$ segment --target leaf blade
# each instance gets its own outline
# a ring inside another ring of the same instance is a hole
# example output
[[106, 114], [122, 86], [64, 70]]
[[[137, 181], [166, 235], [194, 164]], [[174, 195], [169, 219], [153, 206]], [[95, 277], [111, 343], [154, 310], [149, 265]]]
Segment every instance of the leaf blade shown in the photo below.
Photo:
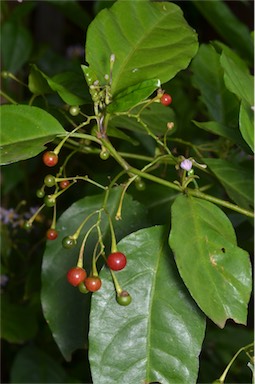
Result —
[[[166, 242], [166, 234], [164, 227], [153, 227], [140, 230], [130, 235], [118, 243], [118, 249], [127, 255], [128, 263], [125, 269], [117, 274], [124, 289], [127, 289], [134, 299], [128, 307], [121, 307], [116, 303], [114, 290], [108, 269], [101, 270], [104, 288], [92, 297], [92, 303], [90, 336], [90, 360], [92, 371], [93, 382], [98, 383], [127, 382], [131, 384], [154, 381], [167, 382], [184, 382], [195, 383], [197, 372], [197, 357], [201, 348], [204, 332], [204, 319], [200, 312], [194, 304], [178, 276], [172, 257]], [[119, 359], [111, 359], [116, 353]], [[189, 312], [188, 321], [185, 317]], [[185, 353], [187, 359], [182, 359]]]
[[65, 134], [65, 131], [56, 119], [45, 111], [37, 107], [25, 105], [3, 105], [1, 108], [2, 127], [0, 134], [0, 142], [1, 148], [0, 152], [2, 165], [34, 157], [44, 149], [44, 144], [53, 140], [56, 136]]
[[251, 269], [248, 253], [237, 246], [234, 230], [231, 223], [222, 211], [212, 203], [191, 197], [179, 195], [172, 206], [172, 227], [169, 239], [169, 243], [174, 253], [178, 269], [182, 278], [196, 302], [206, 315], [220, 327], [223, 328], [227, 319], [232, 318], [236, 323], [246, 324], [247, 308], [251, 290]]
[[104, 84], [104, 75], [110, 73], [110, 54], [117, 54], [113, 69], [112, 96], [128, 87], [148, 79], [157, 78], [163, 83], [171, 79], [180, 70], [186, 68], [197, 49], [197, 38], [195, 33], [186, 23], [178, 6], [169, 3], [131, 2], [118, 1], [111, 8], [101, 11], [90, 25], [87, 32], [86, 53], [87, 61], [98, 77], [101, 83]]

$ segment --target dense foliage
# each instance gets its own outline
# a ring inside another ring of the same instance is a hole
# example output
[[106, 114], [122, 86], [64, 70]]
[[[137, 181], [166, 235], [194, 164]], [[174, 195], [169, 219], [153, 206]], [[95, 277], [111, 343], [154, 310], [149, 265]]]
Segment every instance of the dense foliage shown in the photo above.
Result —
[[[253, 242], [253, 77], [251, 73], [253, 62], [252, 34], [224, 1], [159, 2], [158, 1], [91, 1], [2, 2], [1, 177], [2, 184], [1, 231], [2, 364], [2, 382], [21, 383], [91, 382], [95, 384], [182, 383], [234, 382], [245, 383], [253, 381], [253, 343], [252, 262]], [[207, 38], [203, 28], [206, 21], [213, 38]], [[250, 3], [238, 3], [246, 13], [250, 11]]]

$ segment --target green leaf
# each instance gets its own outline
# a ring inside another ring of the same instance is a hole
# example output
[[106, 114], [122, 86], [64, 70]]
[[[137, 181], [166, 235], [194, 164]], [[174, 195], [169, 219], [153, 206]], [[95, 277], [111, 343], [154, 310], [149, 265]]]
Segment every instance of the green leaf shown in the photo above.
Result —
[[239, 120], [239, 125], [240, 131], [244, 139], [250, 147], [253, 152], [254, 152], [254, 109], [252, 109], [248, 103], [244, 100], [242, 100], [240, 109]]
[[207, 107], [210, 117], [223, 125], [232, 126], [236, 126], [238, 121], [239, 103], [235, 96], [229, 91], [226, 88], [223, 77], [223, 70], [220, 61], [220, 56], [216, 51], [213, 46], [202, 44], [196, 56], [192, 62], [191, 67], [193, 74], [192, 83], [201, 92], [201, 100]]
[[195, 120], [191, 121], [198, 127], [214, 134], [220, 136], [224, 137], [237, 144], [246, 149], [248, 149], [248, 148], [243, 139], [240, 133], [241, 132], [233, 127], [226, 126], [228, 125], [221, 124], [215, 121], [202, 122], [194, 121]]
[[10, 343], [22, 343], [29, 340], [34, 338], [38, 329], [37, 320], [37, 315], [34, 308], [24, 304], [18, 304], [11, 302], [7, 295], [5, 293], [1, 298], [1, 337], [6, 340]]
[[45, 111], [37, 107], [25, 105], [3, 105], [1, 108], [1, 118], [2, 122], [0, 136], [0, 145], [1, 165], [6, 164], [30, 158], [35, 156], [43, 150], [45, 144], [55, 139], [56, 136], [65, 134], [65, 131], [56, 119]]
[[250, 106], [254, 104], [254, 100], [253, 96], [254, 90], [253, 86], [254, 80], [253, 76], [251, 76], [247, 67], [244, 62], [243, 63], [239, 57], [237, 60], [234, 54], [231, 54], [231, 51], [224, 48], [223, 52], [220, 58], [220, 62], [224, 70], [224, 80], [227, 88], [233, 93], [240, 99], [246, 100], [250, 105]]
[[237, 323], [246, 324], [247, 308], [251, 291], [251, 267], [248, 253], [237, 246], [235, 233], [231, 223], [221, 209], [209, 202], [188, 196], [180, 195], [172, 205], [172, 227], [169, 240], [170, 245], [174, 253], [177, 266], [183, 280], [196, 302], [208, 317], [220, 327], [223, 328], [227, 319], [232, 319]]
[[116, 58], [113, 67], [111, 88], [113, 97], [128, 87], [149, 79], [159, 78], [161, 83], [165, 83], [177, 74], [181, 70], [186, 68], [197, 50], [197, 35], [184, 19], [181, 9], [175, 4], [166, 2], [132, 1], [118, 1], [109, 9], [104, 9], [99, 13], [90, 25], [87, 32], [86, 49], [86, 59], [90, 67], [97, 75], [101, 84], [105, 83], [104, 74], [110, 74], [110, 55], [115, 54]]
[[[175, 122], [175, 116], [174, 112], [170, 107], [166, 107], [159, 103], [153, 103], [143, 110], [140, 115], [140, 118], [154, 134], [159, 135], [164, 135], [168, 130], [169, 134], [172, 133], [177, 129], [176, 124], [170, 131], [167, 127], [168, 122]], [[146, 133], [146, 130], [136, 118], [131, 116], [117, 116], [110, 119], [110, 126], [118, 127], [127, 129], [135, 132], [139, 132]], [[137, 115], [141, 107], [137, 107], [132, 110], [132, 115]]]
[[128, 111], [129, 109], [149, 97], [156, 89], [160, 87], [160, 81], [157, 79], [153, 79], [151, 80], [146, 80], [138, 84], [129, 87], [125, 90], [117, 94], [111, 103], [107, 108], [107, 112], [111, 113]]
[[47, 81], [40, 71], [37, 67], [36, 65], [31, 65], [31, 67], [28, 79], [28, 86], [30, 91], [36, 95], [42, 95], [47, 93], [51, 93], [52, 91]]
[[43, 351], [32, 345], [28, 345], [19, 350], [15, 357], [15, 359], [11, 368], [11, 383], [62, 383], [66, 382], [66, 374], [64, 370], [59, 363], [58, 363], [50, 356]]
[[[46, 249], [43, 257], [42, 274], [42, 294], [41, 298], [44, 315], [51, 330], [54, 338], [61, 352], [66, 360], [70, 360], [72, 352], [77, 349], [84, 348], [87, 337], [89, 309], [90, 305], [90, 295], [84, 295], [77, 289], [68, 284], [66, 276], [68, 270], [77, 264], [78, 255], [82, 239], [90, 227], [97, 220], [97, 215], [92, 218], [83, 228], [78, 243], [74, 248], [66, 250], [62, 246], [62, 240], [65, 236], [72, 235], [81, 223], [88, 215], [102, 207], [104, 198], [104, 194], [84, 198], [75, 203], [67, 209], [59, 219], [56, 227], [59, 232], [59, 236], [55, 241], [47, 243]], [[121, 238], [127, 234], [134, 231], [147, 223], [146, 212], [144, 208], [138, 203], [134, 201], [127, 195], [124, 200], [122, 221], [114, 221], [114, 228], [116, 232], [117, 239]], [[91, 259], [93, 251], [98, 239], [96, 231], [93, 231], [86, 244], [84, 261], [86, 270], [89, 273], [91, 266]], [[118, 188], [111, 191], [107, 207], [108, 212], [114, 218], [117, 210], [122, 189]], [[109, 222], [103, 213], [101, 227], [103, 237], [109, 232]], [[106, 244], [110, 244], [107, 239]]]
[[78, 73], [79, 72], [68, 72], [60, 73], [56, 75], [51, 78], [47, 76], [47, 75], [40, 71], [43, 76], [47, 81], [49, 85], [52, 90], [57, 92], [64, 102], [70, 105], [81, 105], [91, 101], [88, 91], [82, 72]]
[[90, 351], [89, 356], [92, 374], [93, 383], [133, 383], [157, 382], [164, 383], [196, 383], [198, 368], [198, 356], [200, 352], [205, 330], [205, 319], [190, 296], [179, 276], [170, 250], [167, 244], [167, 233], [163, 227], [152, 227], [143, 229], [128, 236], [118, 243], [118, 249], [127, 256], [127, 267], [115, 275], [123, 288], [128, 291], [132, 297], [132, 303], [126, 307], [122, 307], [116, 303], [114, 286], [108, 269], [101, 270], [102, 288], [92, 298], [89, 339]]
[[217, 0], [211, 1], [204, 1], [192, 0], [193, 3], [201, 13], [212, 26], [229, 45], [236, 50], [237, 50], [242, 57], [246, 57], [253, 64], [253, 42], [249, 31], [246, 25], [241, 22], [230, 9], [227, 4], [222, 1]]
[[16, 22], [5, 22], [1, 28], [1, 54], [3, 63], [2, 68], [15, 74], [27, 61], [29, 59], [32, 48], [32, 39], [27, 29], [26, 29]]
[[254, 190], [253, 185], [253, 173], [246, 168], [239, 165], [225, 160], [209, 158], [207, 159], [204, 158], [203, 161], [205, 162], [220, 181], [224, 187], [229, 196], [235, 203], [248, 210], [252, 209], [253, 205]]

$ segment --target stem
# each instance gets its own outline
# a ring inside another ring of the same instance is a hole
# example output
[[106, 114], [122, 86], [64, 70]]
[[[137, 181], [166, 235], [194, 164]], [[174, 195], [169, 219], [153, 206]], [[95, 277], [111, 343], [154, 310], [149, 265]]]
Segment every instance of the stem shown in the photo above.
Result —
[[[75, 182], [67, 187], [69, 187], [74, 184], [77, 180], [83, 180], [88, 182], [104, 190], [108, 189], [107, 188], [96, 182], [92, 180], [86, 175], [87, 176], [81, 177], [83, 176], [69, 177], [57, 178], [55, 179], [57, 183], [58, 182], [67, 180], [71, 180]], [[66, 189], [58, 193], [58, 195], [66, 190], [68, 188], [64, 188]]]
[[97, 213], [101, 212], [99, 211], [98, 210], [93, 212], [89, 215], [88, 215], [80, 225], [76, 231], [73, 235], [74, 236], [70, 236], [74, 239], [77, 240], [81, 231], [83, 227], [90, 218]]
[[77, 267], [83, 268], [83, 257], [85, 245], [88, 238], [88, 237], [92, 231], [98, 224], [97, 223], [93, 225], [92, 226], [87, 232], [82, 242], [81, 248], [80, 249], [79, 256], [77, 264]]
[[111, 245], [111, 253], [113, 253], [117, 252], [117, 246], [115, 234], [111, 218], [109, 214], [107, 213], [108, 218], [109, 222], [110, 229], [112, 242]]
[[248, 345], [239, 349], [235, 355], [233, 357], [227, 366], [223, 373], [219, 379], [220, 382], [223, 383], [224, 383], [226, 376], [230, 368], [234, 361], [241, 352], [244, 351], [254, 345], [254, 343], [252, 343]]
[[31, 225], [32, 224], [34, 220], [39, 213], [45, 206], [45, 204], [42, 204], [39, 208], [34, 214], [28, 221]]
[[187, 188], [187, 190], [186, 190], [188, 194], [214, 203], [225, 207], [242, 214], [248, 217], [254, 218], [254, 213], [251, 211], [247, 210], [229, 202], [204, 193], [199, 190], [195, 189], [191, 189]]
[[11, 103], [14, 104], [18, 104], [18, 102], [17, 102], [13, 99], [7, 94], [3, 91], [1, 89], [0, 91], [0, 95], [2, 96]]
[[53, 218], [51, 226], [52, 229], [55, 229], [56, 225], [56, 203], [53, 208]]
[[122, 291], [122, 289], [116, 277], [115, 273], [111, 270], [110, 270], [114, 284], [117, 294], [118, 295], [120, 295]]

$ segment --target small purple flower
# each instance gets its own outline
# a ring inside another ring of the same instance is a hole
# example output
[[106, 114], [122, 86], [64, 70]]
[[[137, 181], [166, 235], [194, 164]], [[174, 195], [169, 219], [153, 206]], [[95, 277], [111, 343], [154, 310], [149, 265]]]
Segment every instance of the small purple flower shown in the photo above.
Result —
[[187, 159], [183, 160], [180, 164], [180, 166], [183, 170], [190, 171], [192, 167], [192, 165], [193, 165], [191, 160]]

